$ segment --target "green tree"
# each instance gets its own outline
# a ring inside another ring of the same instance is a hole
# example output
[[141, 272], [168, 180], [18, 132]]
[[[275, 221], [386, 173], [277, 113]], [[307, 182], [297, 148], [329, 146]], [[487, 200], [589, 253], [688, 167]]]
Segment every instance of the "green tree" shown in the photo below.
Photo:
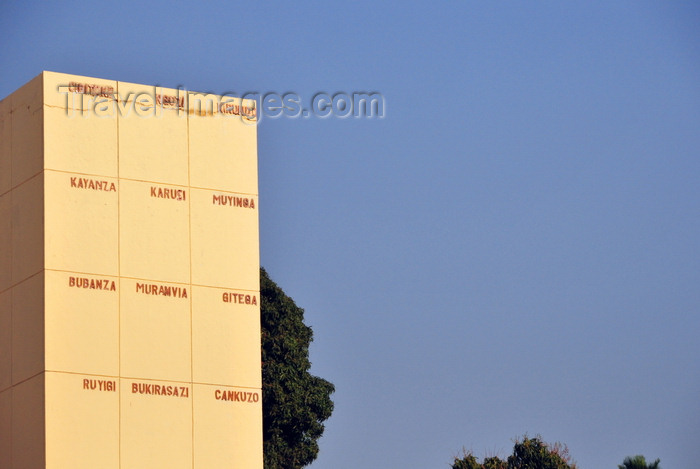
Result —
[[309, 347], [312, 340], [312, 329], [303, 322], [304, 312], [269, 277], [265, 270], [261, 268], [260, 273], [262, 365], [262, 386], [264, 465], [265, 469], [299, 469], [308, 465], [316, 459], [319, 450], [318, 441], [324, 430], [323, 422], [330, 417], [333, 410], [333, 403], [330, 397], [334, 390], [333, 384], [323, 379], [310, 374]]
[[463, 458], [455, 458], [450, 469], [576, 469], [576, 464], [572, 461], [566, 446], [559, 443], [550, 445], [542, 441], [541, 437], [529, 438], [525, 435], [522, 441], [516, 440], [512, 455], [505, 461], [495, 456], [486, 458], [483, 463], [479, 463], [477, 458], [470, 452], [464, 454]]
[[468, 454], [466, 451], [462, 458], [455, 457], [451, 469], [481, 469], [484, 467], [478, 461], [476, 457], [470, 452]]
[[576, 469], [576, 465], [572, 462], [568, 452], [568, 448], [564, 445], [557, 443], [550, 445], [542, 441], [541, 437], [529, 438], [525, 436], [522, 441], [516, 441], [512, 455], [508, 457], [507, 469]]
[[483, 465], [483, 469], [507, 469], [507, 465], [506, 462], [495, 456], [493, 456], [484, 459]]
[[618, 469], [661, 469], [659, 465], [660, 463], [660, 459], [656, 459], [653, 463], [647, 463], [643, 455], [637, 455], [632, 457], [626, 457], [622, 465], [618, 465]]

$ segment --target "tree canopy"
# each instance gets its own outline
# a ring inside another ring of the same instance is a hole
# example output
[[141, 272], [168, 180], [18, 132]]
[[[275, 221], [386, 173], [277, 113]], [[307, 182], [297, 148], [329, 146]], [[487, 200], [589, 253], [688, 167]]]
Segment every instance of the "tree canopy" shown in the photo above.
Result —
[[260, 268], [262, 367], [262, 386], [264, 465], [265, 469], [299, 469], [308, 465], [316, 459], [319, 450], [318, 441], [324, 430], [323, 422], [329, 418], [333, 410], [333, 403], [330, 397], [334, 390], [333, 384], [310, 373], [309, 346], [313, 338], [312, 329], [304, 323], [304, 311], [271, 280], [265, 270]]
[[647, 463], [643, 455], [637, 455], [632, 457], [626, 457], [622, 465], [618, 465], [618, 469], [661, 469], [659, 465], [660, 463], [660, 459], [656, 459], [653, 463]]
[[576, 465], [572, 460], [568, 452], [568, 448], [560, 443], [550, 444], [545, 443], [540, 437], [530, 438], [524, 436], [522, 440], [516, 440], [512, 453], [505, 461], [495, 456], [486, 458], [483, 463], [479, 463], [477, 458], [472, 453], [467, 453], [461, 458], [455, 458], [452, 464], [452, 469], [576, 469]]

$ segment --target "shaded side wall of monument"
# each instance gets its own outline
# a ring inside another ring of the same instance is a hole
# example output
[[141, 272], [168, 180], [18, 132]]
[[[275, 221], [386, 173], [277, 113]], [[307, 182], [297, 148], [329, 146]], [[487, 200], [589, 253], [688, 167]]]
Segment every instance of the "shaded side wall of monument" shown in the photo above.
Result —
[[[183, 91], [45, 72], [0, 103], [0, 469], [174, 467], [179, 468], [262, 467], [257, 158], [256, 128], [239, 117], [215, 112], [191, 112], [185, 105], [158, 106]], [[112, 89], [116, 98], [98, 95], [94, 89]]]

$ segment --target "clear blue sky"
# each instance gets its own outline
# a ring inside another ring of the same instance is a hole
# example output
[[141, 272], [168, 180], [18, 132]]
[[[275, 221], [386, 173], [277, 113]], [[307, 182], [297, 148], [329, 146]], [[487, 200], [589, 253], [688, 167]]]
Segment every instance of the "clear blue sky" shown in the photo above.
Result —
[[696, 2], [654, 1], [344, 2], [47, 2], [4, 0], [0, 12], [0, 97], [45, 70], [215, 92], [294, 91], [308, 101], [317, 92], [378, 91], [386, 98], [385, 119], [264, 119], [259, 128], [261, 260], [271, 275], [304, 309], [315, 334], [312, 371], [336, 384], [336, 406], [312, 469], [443, 469], [464, 446], [480, 455], [509, 455], [513, 438], [526, 432], [566, 443], [582, 469], [615, 468], [627, 454], [661, 458], [663, 469], [694, 469], [700, 457], [700, 8]]

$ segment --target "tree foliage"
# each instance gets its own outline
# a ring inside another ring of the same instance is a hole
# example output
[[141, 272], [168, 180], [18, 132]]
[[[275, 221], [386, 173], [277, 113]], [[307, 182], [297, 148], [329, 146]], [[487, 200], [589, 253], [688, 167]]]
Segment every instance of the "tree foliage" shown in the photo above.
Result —
[[507, 469], [507, 463], [496, 456], [492, 456], [484, 459], [484, 461], [482, 465], [483, 469]]
[[513, 454], [504, 461], [495, 456], [486, 458], [483, 463], [479, 463], [477, 458], [472, 453], [467, 453], [461, 458], [455, 458], [452, 465], [452, 469], [576, 469], [576, 465], [572, 460], [566, 446], [559, 443], [550, 445], [544, 442], [540, 437], [530, 438], [526, 436], [521, 440], [516, 441], [513, 450]]
[[316, 459], [319, 449], [317, 440], [322, 436], [324, 429], [323, 422], [331, 416], [333, 405], [330, 395], [334, 392], [334, 384], [310, 374], [309, 347], [313, 337], [311, 328], [303, 323], [304, 311], [271, 280], [265, 270], [260, 268], [262, 365], [264, 469], [299, 469], [308, 465]]
[[618, 469], [661, 469], [659, 465], [660, 463], [660, 459], [656, 459], [653, 463], [647, 463], [643, 455], [637, 455], [632, 457], [626, 457], [622, 465], [618, 465]]
[[455, 458], [455, 459], [451, 467], [453, 469], [482, 469], [483, 465], [479, 463], [476, 457], [471, 453], [465, 453], [462, 458]]
[[517, 441], [514, 447], [513, 454], [508, 457], [508, 469], [576, 469], [576, 465], [572, 462], [568, 452], [568, 448], [564, 444], [557, 443], [550, 445], [542, 441], [540, 437], [530, 438], [524, 437], [522, 441]]

